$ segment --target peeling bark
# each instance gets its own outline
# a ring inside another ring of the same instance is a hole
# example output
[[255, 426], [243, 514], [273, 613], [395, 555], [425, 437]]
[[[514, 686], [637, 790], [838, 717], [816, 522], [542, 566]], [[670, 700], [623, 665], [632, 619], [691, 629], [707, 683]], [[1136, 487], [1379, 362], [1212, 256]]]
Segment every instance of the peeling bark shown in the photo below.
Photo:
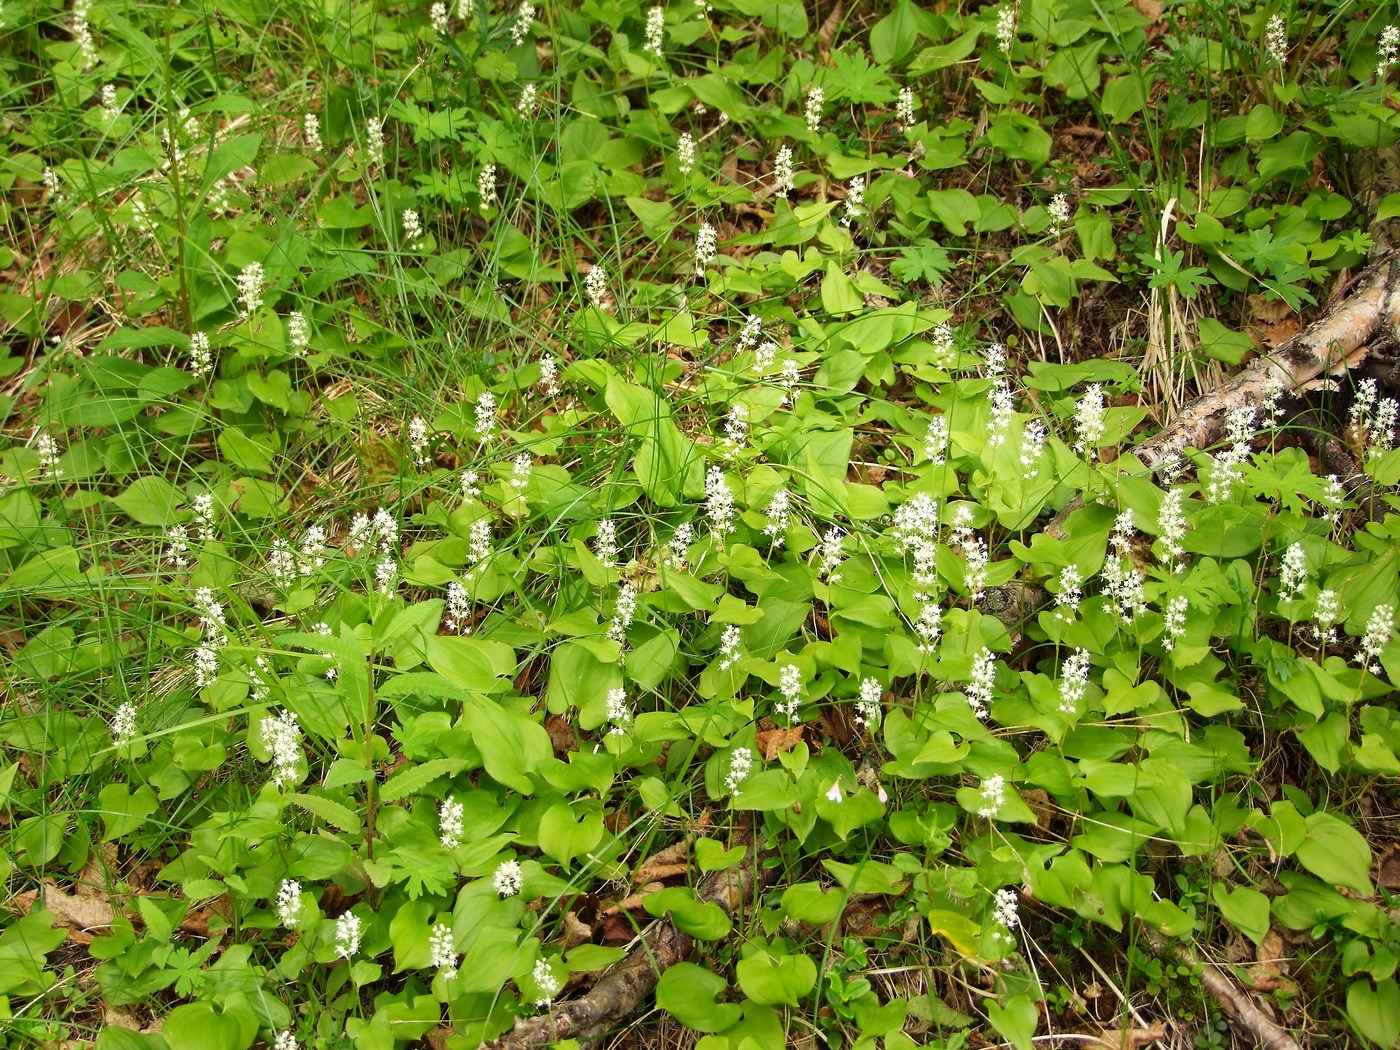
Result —
[[1128, 450], [1154, 469], [1185, 447], [1201, 449], [1211, 445], [1222, 433], [1225, 414], [1232, 408], [1263, 402], [1280, 383], [1285, 393], [1296, 393], [1321, 376], [1345, 371], [1364, 360], [1367, 343], [1383, 335], [1400, 336], [1400, 255], [1392, 255], [1369, 268], [1359, 280], [1357, 289], [1303, 331], [1279, 346], [1269, 356], [1257, 358], [1228, 381], [1190, 402], [1168, 428]]

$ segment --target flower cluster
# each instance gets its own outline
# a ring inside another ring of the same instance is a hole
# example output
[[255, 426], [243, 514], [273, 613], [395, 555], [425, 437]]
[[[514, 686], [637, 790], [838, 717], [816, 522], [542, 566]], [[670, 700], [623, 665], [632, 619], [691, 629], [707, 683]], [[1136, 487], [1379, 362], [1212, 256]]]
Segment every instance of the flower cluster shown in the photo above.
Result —
[[510, 859], [501, 863], [496, 869], [492, 878], [492, 885], [498, 895], [503, 898], [514, 896], [520, 893], [523, 886], [523, 873], [519, 860]]
[[1071, 715], [1076, 713], [1079, 705], [1087, 691], [1090, 667], [1090, 655], [1086, 649], [1075, 649], [1064, 662], [1061, 672], [1061, 679], [1058, 691], [1059, 697], [1058, 711], [1062, 714]]
[[753, 763], [753, 754], [750, 748], [744, 747], [736, 747], [730, 755], [729, 768], [725, 778], [725, 789], [731, 795], [737, 795], [740, 791], [744, 782], [748, 777], [751, 771]]
[[1131, 508], [1119, 513], [1110, 536], [1110, 544], [1113, 550], [1105, 562], [1103, 573], [1106, 593], [1112, 598], [1121, 621], [1126, 625], [1130, 624], [1136, 616], [1147, 609], [1142, 573], [1132, 561], [1132, 538], [1135, 533], [1134, 517]]
[[781, 669], [779, 685], [780, 699], [775, 705], [775, 712], [786, 717], [789, 727], [798, 724], [801, 720], [796, 713], [801, 703], [802, 687], [802, 679], [800, 669], [794, 664], [787, 664]]
[[966, 701], [976, 717], [984, 721], [988, 718], [990, 704], [994, 696], [996, 671], [996, 662], [989, 648], [984, 647], [974, 656], [969, 683], [965, 692]]
[[461, 844], [464, 828], [463, 824], [464, 806], [450, 795], [440, 803], [439, 810], [439, 837], [441, 845], [446, 849], [454, 849]]
[[608, 638], [621, 644], [625, 643], [627, 630], [633, 621], [637, 604], [637, 594], [631, 583], [623, 582], [620, 586], [614, 610], [614, 614], [607, 631]]
[[819, 86], [813, 86], [807, 96], [805, 106], [805, 119], [808, 130], [813, 134], [819, 133], [821, 128], [822, 112], [825, 99], [824, 89]]
[[260, 724], [260, 734], [263, 745], [270, 753], [274, 769], [273, 784], [280, 788], [295, 782], [298, 778], [303, 764], [301, 749], [301, 732], [297, 717], [294, 712], [283, 709], [278, 715], [263, 718]]

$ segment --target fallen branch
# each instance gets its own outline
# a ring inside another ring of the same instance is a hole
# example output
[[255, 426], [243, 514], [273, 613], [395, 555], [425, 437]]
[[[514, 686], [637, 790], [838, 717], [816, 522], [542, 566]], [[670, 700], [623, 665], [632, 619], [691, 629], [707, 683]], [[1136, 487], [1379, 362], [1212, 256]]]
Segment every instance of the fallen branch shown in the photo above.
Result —
[[[483, 1050], [515, 1050], [543, 1046], [565, 1039], [587, 1040], [608, 1032], [634, 1014], [652, 992], [662, 972], [686, 958], [694, 945], [691, 937], [680, 930], [667, 917], [650, 924], [625, 959], [607, 972], [584, 996], [552, 1006], [549, 1013], [518, 1022], [512, 1030], [484, 1046]], [[718, 904], [731, 916], [740, 910], [763, 879], [761, 839], [750, 829], [739, 841], [748, 848], [739, 867], [709, 874], [696, 890], [699, 900]]]
[[1286, 393], [1297, 393], [1318, 377], [1348, 369], [1364, 360], [1366, 344], [1382, 334], [1400, 334], [1400, 256], [1392, 255], [1369, 268], [1359, 280], [1357, 289], [1301, 332], [1274, 349], [1270, 355], [1257, 358], [1228, 381], [1190, 402], [1170, 426], [1128, 450], [1155, 469], [1184, 447], [1206, 448], [1220, 436], [1226, 413], [1232, 408], [1261, 403], [1280, 388]]
[[1302, 1050], [1294, 1038], [1270, 1018], [1214, 964], [1200, 960], [1191, 949], [1168, 944], [1162, 937], [1151, 935], [1151, 943], [1156, 954], [1199, 971], [1202, 987], [1216, 1000], [1232, 1025], [1246, 1040], [1249, 1045], [1265, 1050]]

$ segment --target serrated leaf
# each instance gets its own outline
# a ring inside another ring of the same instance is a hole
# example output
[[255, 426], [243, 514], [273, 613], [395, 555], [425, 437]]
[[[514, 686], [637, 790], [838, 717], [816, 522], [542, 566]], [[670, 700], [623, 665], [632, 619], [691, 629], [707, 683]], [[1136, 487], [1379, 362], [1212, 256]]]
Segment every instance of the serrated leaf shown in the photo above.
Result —
[[448, 758], [440, 758], [422, 762], [394, 773], [380, 788], [379, 797], [381, 802], [392, 802], [407, 797], [420, 791], [435, 779], [444, 776], [453, 775], [466, 768], [466, 764], [462, 759]]
[[359, 832], [361, 825], [360, 817], [357, 812], [346, 806], [323, 796], [303, 794], [293, 794], [289, 799], [293, 804], [344, 832]]

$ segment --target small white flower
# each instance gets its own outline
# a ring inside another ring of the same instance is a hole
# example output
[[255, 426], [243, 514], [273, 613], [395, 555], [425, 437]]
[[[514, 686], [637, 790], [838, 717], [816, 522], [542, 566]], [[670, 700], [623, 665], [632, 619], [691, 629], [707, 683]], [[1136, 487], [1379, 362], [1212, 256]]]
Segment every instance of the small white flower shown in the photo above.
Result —
[[406, 437], [407, 443], [414, 457], [415, 464], [421, 467], [430, 462], [426, 454], [429, 441], [428, 425], [421, 415], [415, 415], [410, 419], [407, 429]]
[[682, 522], [677, 527], [666, 547], [666, 563], [672, 568], [678, 571], [683, 570], [687, 563], [689, 547], [694, 541], [694, 528], [690, 522]]
[[978, 719], [985, 721], [989, 713], [989, 706], [994, 696], [996, 669], [996, 662], [989, 648], [984, 647], [974, 657], [969, 684], [965, 692], [966, 701]]
[[470, 633], [470, 603], [466, 588], [458, 581], [454, 580], [448, 583], [446, 591], [444, 623], [450, 631], [465, 633]]
[[740, 448], [746, 443], [749, 433], [748, 409], [743, 405], [736, 402], [731, 408], [725, 424], [725, 437], [726, 455], [730, 454]]
[[439, 836], [441, 845], [450, 851], [460, 845], [464, 831], [463, 822], [465, 806], [450, 795], [439, 804]]
[[617, 542], [616, 524], [610, 517], [598, 521], [594, 541], [595, 555], [605, 568], [613, 568], [617, 566], [620, 553]]
[[880, 722], [882, 709], [881, 704], [883, 688], [880, 682], [872, 677], [866, 677], [862, 682], [859, 696], [855, 704], [854, 721], [863, 728], [872, 728]]
[[284, 879], [281, 883], [275, 901], [275, 909], [282, 925], [289, 929], [296, 926], [300, 914], [302, 888], [300, 883], [291, 879]]
[[924, 450], [925, 455], [932, 465], [941, 467], [945, 464], [948, 447], [949, 435], [946, 416], [940, 415], [933, 417], [925, 439]]
[[797, 361], [792, 358], [788, 358], [783, 361], [777, 383], [784, 391], [783, 405], [794, 406], [798, 387], [801, 380], [801, 374]]
[[439, 1], [430, 5], [429, 16], [430, 24], [434, 32], [441, 34], [447, 34], [449, 26], [449, 13], [446, 3]]
[[1275, 14], [1268, 20], [1265, 31], [1265, 47], [1271, 61], [1276, 64], [1281, 66], [1286, 62], [1288, 51], [1288, 40], [1286, 24], [1284, 18], [1279, 14]]
[[65, 199], [62, 180], [57, 171], [50, 167], [45, 167], [42, 176], [43, 183], [52, 201], [56, 205], [64, 203]]
[[536, 962], [532, 974], [533, 979], [538, 989], [535, 1005], [540, 1008], [546, 1006], [551, 1002], [561, 989], [562, 983], [545, 960], [541, 959]]
[[1186, 616], [1189, 606], [1189, 601], [1186, 595], [1178, 594], [1170, 600], [1164, 612], [1164, 633], [1162, 643], [1164, 651], [1170, 652], [1174, 650], [1175, 643], [1185, 634]]
[[1105, 429], [1105, 398], [1100, 384], [1092, 384], [1076, 405], [1075, 424], [1077, 439], [1074, 450], [1084, 454], [1091, 460], [1095, 458], [1098, 446], [1104, 435]]
[[503, 862], [499, 865], [493, 875], [493, 886], [496, 892], [502, 897], [511, 897], [520, 893], [523, 885], [523, 873], [519, 860], [511, 859]]
[[522, 44], [530, 32], [536, 14], [536, 10], [533, 4], [526, 2], [521, 4], [515, 21], [511, 27], [510, 33], [513, 43], [518, 46]]
[[644, 53], [650, 54], [659, 61], [663, 56], [664, 16], [664, 9], [658, 5], [649, 9], [645, 31], [646, 39], [643, 48]]
[[532, 82], [523, 85], [516, 107], [516, 111], [520, 116], [528, 118], [533, 116], [538, 104], [538, 86]]
[[1032, 479], [1038, 476], [1038, 464], [1043, 454], [1048, 430], [1039, 419], [1032, 419], [1025, 424], [1022, 434], [1019, 459], [1025, 478]]
[[844, 802], [844, 797], [839, 780], [833, 782], [831, 786], [825, 794], [827, 800], [838, 804]]
[[375, 563], [374, 570], [376, 588], [380, 594], [391, 599], [396, 597], [398, 578], [398, 564], [393, 555], [385, 554]]
[[608, 691], [606, 698], [607, 719], [611, 724], [609, 735], [624, 735], [633, 720], [632, 711], [627, 703], [625, 688], [615, 688]]
[[194, 498], [193, 507], [197, 529], [197, 535], [200, 542], [205, 543], [211, 542], [216, 538], [215, 527], [215, 506], [213, 496], [208, 493], [201, 493]]
[[610, 304], [607, 281], [607, 272], [601, 264], [594, 263], [585, 277], [585, 292], [590, 305], [600, 310], [607, 310]]
[[[301, 733], [297, 717], [293, 712], [283, 709], [278, 715], [263, 718], [260, 724], [260, 734], [263, 745], [271, 752], [274, 769], [273, 784], [280, 788], [295, 781], [303, 764], [301, 750]], [[260, 676], [251, 668], [248, 675], [256, 682]]]
[[906, 86], [900, 89], [896, 105], [896, 120], [903, 130], [908, 130], [915, 124], [915, 96], [912, 87]]
[[368, 117], [366, 124], [366, 149], [370, 166], [380, 167], [384, 166], [386, 146], [383, 121], [375, 117]]
[[459, 476], [459, 489], [463, 500], [474, 498], [480, 496], [480, 476], [477, 470], [466, 470]]
[[124, 701], [117, 709], [111, 719], [109, 727], [114, 746], [120, 747], [128, 743], [135, 737], [137, 729], [136, 724], [137, 711], [135, 704], [131, 701]]
[[805, 119], [808, 130], [813, 134], [818, 134], [821, 128], [822, 114], [824, 103], [824, 89], [819, 86], [815, 86], [810, 89], [806, 99], [805, 108]]
[[1046, 207], [1051, 221], [1050, 230], [1051, 235], [1057, 234], [1070, 222], [1072, 215], [1070, 204], [1067, 196], [1062, 193], [1056, 193]]
[[510, 486], [518, 493], [523, 493], [527, 487], [533, 472], [533, 461], [529, 452], [524, 451], [517, 454], [512, 461], [512, 472], [509, 481]]
[[540, 376], [538, 385], [548, 397], [557, 397], [561, 392], [558, 364], [553, 355], [547, 353], [540, 359]]
[[774, 194], [779, 197], [786, 198], [795, 185], [795, 174], [793, 162], [793, 154], [791, 148], [784, 144], [779, 149], [774, 163], [773, 178]]
[[1308, 571], [1306, 554], [1300, 543], [1293, 543], [1285, 551], [1280, 564], [1279, 584], [1280, 588], [1279, 597], [1281, 601], [1298, 601], [1308, 583]]
[[41, 431], [35, 436], [34, 443], [42, 478], [55, 479], [61, 478], [63, 472], [59, 466], [61, 451], [56, 439], [46, 432]]
[[1090, 660], [1088, 651], [1084, 649], [1077, 649], [1064, 661], [1059, 689], [1059, 712], [1063, 714], [1074, 714], [1077, 710], [1077, 706], [1087, 691], [1088, 678], [1090, 670]]
[[1018, 5], [1015, 0], [1011, 0], [998, 10], [995, 34], [999, 52], [1008, 56], [1016, 35], [1018, 15]]
[[424, 231], [419, 213], [413, 209], [405, 209], [402, 214], [403, 240], [409, 251], [418, 251], [422, 249]]
[[348, 960], [358, 951], [360, 943], [362, 930], [362, 920], [356, 915], [350, 912], [346, 912], [337, 919], [335, 925], [335, 952], [341, 957]]
[[793, 664], [787, 664], [781, 669], [779, 688], [781, 699], [775, 706], [775, 710], [786, 717], [789, 727], [796, 725], [802, 720], [796, 715], [801, 702], [802, 684], [800, 668]]
[[189, 556], [190, 552], [188, 530], [182, 525], [174, 525], [167, 530], [166, 535], [167, 546], [163, 560], [177, 568], [186, 568], [189, 563]]
[[1058, 589], [1055, 595], [1055, 604], [1058, 616], [1064, 619], [1077, 615], [1082, 596], [1083, 577], [1077, 565], [1071, 563], [1062, 569], [1058, 579]]
[[494, 436], [496, 431], [498, 406], [494, 395], [489, 391], [482, 391], [475, 403], [475, 421], [474, 426], [480, 443], [484, 444]]
[[734, 531], [735, 508], [732, 491], [720, 467], [714, 465], [708, 469], [705, 482], [706, 500], [706, 514], [709, 519], [711, 533], [722, 543], [724, 535]]
[[714, 226], [707, 222], [702, 222], [697, 233], [695, 244], [695, 268], [697, 276], [703, 276], [706, 266], [715, 259], [717, 252], [717, 234]]
[[444, 923], [437, 923], [432, 928], [430, 934], [430, 965], [438, 969], [440, 974], [449, 979], [457, 973], [457, 955], [451, 929]]
[[273, 1050], [301, 1050], [292, 1031], [290, 1030], [284, 1030], [277, 1033], [274, 1039]]
[[951, 324], [947, 322], [940, 322], [933, 327], [928, 334], [930, 363], [936, 368], [949, 369], [956, 363], [956, 334]]
[[725, 626], [722, 632], [718, 666], [722, 671], [730, 668], [738, 661], [741, 642], [741, 631], [737, 625], [730, 624]]
[[287, 337], [294, 355], [298, 357], [303, 357], [310, 345], [310, 327], [306, 317], [301, 311], [291, 311], [288, 316], [287, 325]]
[[1160, 560], [1163, 565], [1171, 565], [1175, 571], [1180, 571], [1183, 552], [1182, 541], [1189, 526], [1183, 511], [1185, 491], [1179, 488], [1172, 488], [1166, 494], [1159, 510], [1158, 521], [1160, 533], [1161, 555]]
[[750, 748], [744, 747], [736, 747], [731, 754], [729, 768], [725, 781], [725, 789], [731, 795], [737, 795], [751, 772], [753, 761], [753, 754]]
[[1340, 602], [1337, 590], [1328, 588], [1320, 591], [1314, 603], [1314, 638], [1323, 646], [1337, 641], [1336, 624], [1340, 617]]
[[101, 89], [101, 110], [104, 121], [109, 124], [114, 122], [120, 117], [121, 109], [118, 103], [116, 90], [114, 85], [110, 83], [104, 83]]
[[994, 379], [988, 395], [990, 412], [985, 439], [986, 448], [995, 449], [1005, 441], [1014, 411], [1014, 397], [1005, 379], [999, 376]]
[[190, 338], [190, 360], [191, 370], [198, 375], [205, 375], [211, 372], [213, 367], [213, 358], [208, 335], [203, 332], [194, 332]]
[[1376, 607], [1367, 623], [1361, 643], [1361, 651], [1356, 654], [1355, 662], [1378, 677], [1382, 672], [1382, 667], [1379, 661], [1380, 656], [1390, 641], [1394, 631], [1395, 609], [1392, 605], [1384, 604]]
[[984, 819], [995, 819], [1005, 801], [1005, 785], [1004, 778], [1000, 775], [994, 775], [983, 780], [980, 789], [980, 806], [977, 814]]
[[480, 202], [480, 211], [484, 213], [499, 203], [497, 187], [497, 170], [495, 164], [486, 164], [478, 175], [477, 183]]
[[257, 262], [250, 262], [240, 273], [237, 279], [238, 300], [246, 318], [262, 306], [265, 278], [262, 265]]
[[1013, 938], [1011, 932], [1019, 926], [1018, 897], [1013, 889], [1004, 887], [996, 891], [994, 902], [993, 922], [1002, 929], [993, 934], [998, 938], [1010, 942]]
[[314, 152], [321, 152], [323, 148], [319, 118], [316, 113], [308, 112], [303, 115], [302, 126], [302, 137], [307, 148]]
[[1376, 78], [1380, 80], [1386, 77], [1388, 69], [1395, 64], [1400, 56], [1400, 27], [1393, 25], [1387, 25], [1381, 33], [1378, 42], [1378, 64], [1376, 70]]
[[774, 547], [783, 547], [790, 516], [790, 497], [785, 488], [779, 488], [774, 494], [767, 509], [766, 516], [768, 520], [763, 527], [763, 534], [769, 537]]
[[817, 569], [818, 575], [829, 585], [840, 583], [841, 575], [838, 570], [844, 562], [842, 550], [843, 533], [837, 528], [833, 526], [826, 531], [819, 544], [820, 562]]
[[626, 640], [626, 633], [632, 622], [637, 604], [636, 591], [630, 583], [624, 582], [620, 585], [613, 618], [612, 617], [606, 637], [623, 645]]
[[846, 196], [844, 200], [844, 213], [840, 221], [843, 226], [848, 226], [861, 215], [865, 196], [866, 182], [863, 176], [856, 176], [848, 183]]

